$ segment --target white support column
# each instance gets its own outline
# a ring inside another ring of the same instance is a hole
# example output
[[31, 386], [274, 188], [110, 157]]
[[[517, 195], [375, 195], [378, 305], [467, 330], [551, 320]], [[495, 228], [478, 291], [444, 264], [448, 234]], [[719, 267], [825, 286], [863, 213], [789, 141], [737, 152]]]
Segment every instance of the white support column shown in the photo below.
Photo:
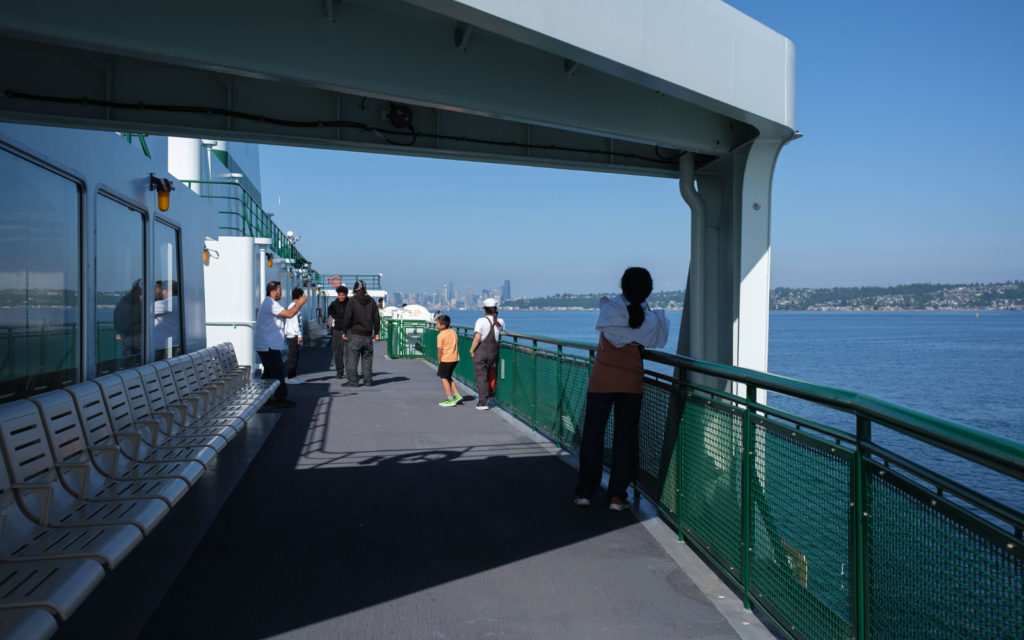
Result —
[[691, 259], [684, 319], [677, 352], [695, 358], [763, 371], [767, 369], [768, 312], [769, 308], [771, 183], [776, 159], [784, 141], [775, 139], [758, 139], [694, 172], [693, 157], [685, 154], [680, 160], [680, 192], [692, 211], [691, 238]]

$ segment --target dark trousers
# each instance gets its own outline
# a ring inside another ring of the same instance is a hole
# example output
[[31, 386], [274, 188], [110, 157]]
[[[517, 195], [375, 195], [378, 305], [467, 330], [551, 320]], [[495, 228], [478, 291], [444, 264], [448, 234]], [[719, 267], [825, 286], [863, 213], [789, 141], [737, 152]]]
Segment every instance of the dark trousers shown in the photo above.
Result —
[[257, 352], [263, 366], [262, 379], [277, 379], [279, 383], [274, 396], [275, 400], [283, 400], [288, 397], [287, 386], [284, 381], [284, 371], [281, 354], [280, 350], [271, 349], [271, 350]]
[[332, 330], [332, 338], [331, 342], [333, 358], [336, 371], [336, 376], [340, 377], [344, 376], [346, 365], [347, 342], [342, 337], [342, 332], [337, 330]]
[[347, 375], [349, 382], [354, 383], [358, 381], [358, 365], [361, 357], [363, 384], [368, 386], [372, 381], [373, 340], [371, 336], [365, 336], [348, 333], [347, 356]]
[[576, 496], [590, 498], [600, 485], [603, 462], [605, 431], [613, 406], [615, 411], [611, 471], [607, 496], [626, 499], [628, 486], [635, 476], [637, 459], [636, 451], [642, 394], [624, 393], [587, 393], [585, 418], [580, 451], [579, 474]]
[[488, 345], [481, 341], [474, 352], [473, 359], [474, 374], [477, 390], [477, 404], [480, 405], [486, 404], [491, 396], [489, 377], [489, 372], [492, 366], [496, 365], [498, 358], [498, 351], [496, 343]]
[[294, 378], [297, 374], [297, 366], [299, 354], [299, 337], [286, 337], [287, 355], [286, 374], [288, 378]]

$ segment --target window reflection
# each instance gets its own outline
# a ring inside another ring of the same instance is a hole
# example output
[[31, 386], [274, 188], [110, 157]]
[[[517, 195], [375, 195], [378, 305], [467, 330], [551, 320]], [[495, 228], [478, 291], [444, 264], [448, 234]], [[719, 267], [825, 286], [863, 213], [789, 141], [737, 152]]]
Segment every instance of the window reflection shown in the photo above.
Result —
[[78, 381], [78, 346], [80, 309], [79, 286], [79, 222], [80, 218], [79, 189], [75, 183], [11, 153], [0, 149], [0, 401], [22, 397]]
[[182, 353], [181, 318], [178, 249], [178, 230], [158, 221], [154, 226], [155, 278], [153, 289], [153, 322], [154, 358], [158, 360], [171, 357]]
[[143, 362], [143, 290], [144, 230], [142, 214], [101, 195], [98, 199], [96, 230], [97, 245], [96, 264], [96, 316], [97, 372], [101, 374], [138, 365]]

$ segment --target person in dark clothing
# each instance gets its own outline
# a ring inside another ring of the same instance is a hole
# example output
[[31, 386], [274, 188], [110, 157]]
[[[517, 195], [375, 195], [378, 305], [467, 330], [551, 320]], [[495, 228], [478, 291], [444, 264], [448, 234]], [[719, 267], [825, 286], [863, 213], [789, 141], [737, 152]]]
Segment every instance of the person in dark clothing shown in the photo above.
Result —
[[342, 321], [348, 301], [348, 288], [344, 285], [336, 286], [337, 299], [328, 306], [328, 321], [331, 328], [331, 343], [336, 372], [336, 378], [340, 379], [344, 377], [346, 361], [347, 342], [343, 339], [342, 327]]
[[123, 296], [117, 304], [114, 311], [114, 323], [116, 334], [116, 340], [120, 341], [122, 355], [130, 358], [129, 362], [141, 365], [141, 359], [134, 357], [142, 354], [142, 338], [143, 308], [142, 297], [143, 293], [141, 280], [136, 280], [133, 284], [130, 291]]
[[354, 295], [345, 308], [341, 325], [344, 338], [347, 342], [347, 382], [341, 386], [359, 386], [357, 367], [361, 355], [363, 376], [363, 386], [370, 386], [372, 382], [373, 341], [378, 339], [380, 324], [380, 317], [377, 305], [367, 293], [365, 282], [359, 279], [354, 285]]

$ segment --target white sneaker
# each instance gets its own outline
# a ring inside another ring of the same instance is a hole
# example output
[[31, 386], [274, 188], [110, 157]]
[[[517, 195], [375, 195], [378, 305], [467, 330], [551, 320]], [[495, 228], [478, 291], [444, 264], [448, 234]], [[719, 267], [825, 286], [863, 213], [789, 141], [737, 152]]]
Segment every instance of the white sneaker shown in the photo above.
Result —
[[306, 382], [305, 380], [298, 377], [295, 377], [291, 378], [286, 378], [285, 381], [288, 384], [302, 384]]
[[489, 410], [489, 406], [485, 404], [479, 404], [475, 406], [476, 410], [482, 411]]

